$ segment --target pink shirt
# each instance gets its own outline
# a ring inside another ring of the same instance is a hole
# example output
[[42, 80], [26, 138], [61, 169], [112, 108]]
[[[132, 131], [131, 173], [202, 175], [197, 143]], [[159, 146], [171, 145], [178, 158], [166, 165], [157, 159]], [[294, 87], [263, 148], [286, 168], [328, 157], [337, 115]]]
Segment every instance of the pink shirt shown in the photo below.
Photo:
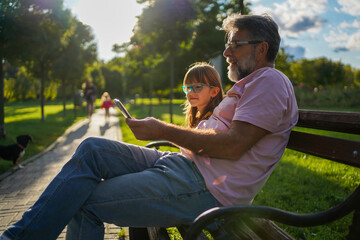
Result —
[[225, 206], [243, 204], [251, 204], [255, 196], [262, 187], [279, 161], [284, 151], [288, 141], [291, 130], [297, 123], [298, 115], [298, 109], [292, 85], [288, 78], [283, 74], [274, 68], [266, 67], [254, 72], [239, 81], [227, 92], [227, 96], [214, 111], [212, 116], [208, 120], [200, 122], [197, 128], [202, 129], [213, 129], [216, 131], [224, 131], [229, 129], [232, 121], [236, 120], [250, 123], [267, 130], [270, 132], [258, 142], [239, 159], [235, 161], [231, 160], [219, 159], [196, 155], [189, 151], [182, 149], [182, 153], [196, 164], [204, 178], [208, 189], [219, 202]]

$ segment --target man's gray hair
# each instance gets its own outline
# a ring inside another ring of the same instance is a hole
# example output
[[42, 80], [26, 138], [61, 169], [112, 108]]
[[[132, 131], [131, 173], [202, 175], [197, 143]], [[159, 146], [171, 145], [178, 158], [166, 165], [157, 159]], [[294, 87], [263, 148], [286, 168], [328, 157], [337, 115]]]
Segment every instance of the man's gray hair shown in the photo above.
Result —
[[246, 29], [248, 32], [248, 37], [252, 40], [258, 40], [263, 41], [268, 43], [269, 47], [266, 58], [269, 63], [274, 63], [279, 50], [280, 40], [280, 36], [278, 30], [278, 26], [272, 18], [268, 15], [246, 15], [234, 14], [224, 19], [222, 28], [228, 35], [233, 31], [241, 30]]

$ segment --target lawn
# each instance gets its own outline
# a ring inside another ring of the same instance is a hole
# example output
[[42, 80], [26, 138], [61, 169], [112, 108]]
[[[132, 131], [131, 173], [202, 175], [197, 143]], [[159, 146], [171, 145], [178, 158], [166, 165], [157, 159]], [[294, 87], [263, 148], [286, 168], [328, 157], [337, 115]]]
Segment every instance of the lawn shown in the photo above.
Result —
[[[63, 107], [61, 102], [47, 102], [44, 109], [45, 115], [45, 121], [41, 122], [41, 111], [39, 102], [30, 102], [21, 102], [5, 103], [5, 119], [6, 139], [1, 139], [0, 144], [3, 145], [12, 144], [16, 142], [16, 136], [23, 134], [28, 134], [32, 136], [33, 140], [26, 149], [23, 159], [24, 160], [42, 151], [56, 140], [60, 136], [65, 132], [65, 130], [78, 121], [86, 117], [85, 107], [77, 109], [77, 118], [74, 117], [74, 111], [73, 104], [69, 102], [66, 106], [66, 116], [63, 118]], [[0, 160], [0, 174], [11, 168], [12, 162], [10, 161]]]
[[[336, 205], [342, 201], [360, 184], [360, 172], [358, 168], [352, 167], [311, 156], [287, 149], [277, 167], [255, 199], [253, 205], [263, 205], [270, 206], [293, 212], [302, 213], [308, 213], [325, 210], [328, 208]], [[296, 228], [284, 226], [284, 229], [296, 239], [310, 239], [314, 240], [333, 239], [343, 239], [348, 231], [348, 226], [351, 221], [352, 215], [349, 215], [340, 220], [324, 226], [309, 228]], [[145, 102], [144, 105], [127, 104], [127, 108], [134, 117], [141, 118], [148, 116], [148, 106]], [[163, 113], [169, 111], [167, 105], [159, 105], [152, 106], [152, 115], [165, 121], [169, 122], [169, 114]], [[149, 142], [136, 140], [127, 126], [122, 122], [123, 141], [144, 146]], [[174, 108], [174, 123], [183, 125], [184, 119], [180, 102]], [[323, 131], [324, 135], [327, 135], [351, 139], [360, 141], [360, 137], [349, 134], [334, 134], [330, 132]], [[310, 129], [300, 129], [303, 131], [312, 132]], [[179, 235], [174, 235], [173, 239], [179, 239]]]

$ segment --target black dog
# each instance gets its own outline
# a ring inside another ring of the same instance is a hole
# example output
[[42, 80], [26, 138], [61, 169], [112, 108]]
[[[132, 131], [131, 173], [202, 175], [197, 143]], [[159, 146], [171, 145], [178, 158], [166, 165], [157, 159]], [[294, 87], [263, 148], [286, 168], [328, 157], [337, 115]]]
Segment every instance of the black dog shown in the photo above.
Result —
[[21, 164], [21, 159], [25, 153], [25, 149], [30, 141], [32, 143], [32, 139], [30, 135], [21, 135], [16, 138], [17, 140], [16, 144], [14, 144], [6, 146], [1, 146], [0, 144], [0, 157], [6, 160], [9, 160], [13, 162], [13, 168], [17, 168], [17, 167], [21, 168], [23, 167]]

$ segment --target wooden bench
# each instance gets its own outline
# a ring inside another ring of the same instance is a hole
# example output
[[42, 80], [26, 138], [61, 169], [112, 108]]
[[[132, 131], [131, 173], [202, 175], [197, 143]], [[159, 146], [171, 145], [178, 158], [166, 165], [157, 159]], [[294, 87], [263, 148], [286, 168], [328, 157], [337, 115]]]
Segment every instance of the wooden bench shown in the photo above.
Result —
[[[301, 227], [310, 227], [324, 225], [342, 218], [347, 215], [353, 213], [352, 221], [346, 234], [346, 239], [360, 239], [360, 186], [358, 186], [351, 195], [338, 205], [324, 211], [307, 214], [300, 214], [288, 212], [279, 209], [263, 206], [239, 206], [223, 207], [211, 209], [200, 215], [188, 228], [178, 227], [180, 233], [186, 240], [203, 239], [208, 239], [202, 231], [210, 223], [216, 222], [221, 223], [221, 227], [215, 232], [211, 232], [212, 237], [217, 240], [240, 239], [272, 239], [277, 240], [293, 238], [277, 225], [274, 222], [285, 224], [290, 226]], [[340, 163], [357, 167], [360, 167], [360, 141], [354, 141], [324, 136], [317, 134], [311, 134], [293, 130], [291, 133], [287, 148], [316, 156]], [[297, 126], [301, 127], [360, 135], [360, 113], [321, 111], [299, 110], [299, 120]], [[130, 240], [165, 239], [170, 239], [165, 228], [130, 228]], [[171, 146], [171, 143], [161, 141], [148, 144], [147, 147]]]

